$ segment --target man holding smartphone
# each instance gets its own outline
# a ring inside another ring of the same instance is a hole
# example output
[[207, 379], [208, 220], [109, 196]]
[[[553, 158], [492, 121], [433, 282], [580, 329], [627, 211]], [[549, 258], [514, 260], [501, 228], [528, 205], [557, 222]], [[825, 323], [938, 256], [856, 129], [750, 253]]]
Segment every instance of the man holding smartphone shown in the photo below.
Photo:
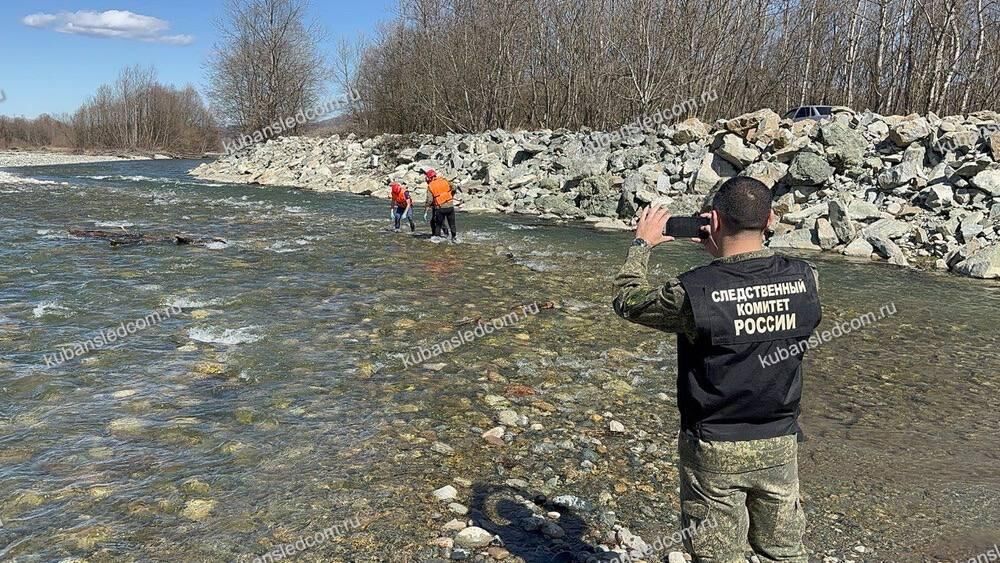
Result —
[[809, 563], [803, 540], [806, 519], [800, 502], [797, 464], [803, 352], [771, 366], [759, 360], [773, 351], [808, 339], [821, 320], [816, 270], [807, 262], [774, 254], [763, 246], [764, 236], [773, 219], [770, 190], [755, 178], [737, 177], [724, 182], [715, 195], [699, 237], [694, 237], [716, 260], [677, 276], [658, 288], [650, 285], [646, 277], [651, 248], [675, 240], [664, 231], [670, 216], [666, 209], [646, 208], [640, 214], [636, 234], [624, 266], [615, 280], [614, 311], [625, 320], [677, 335], [678, 355], [677, 393], [681, 427], [678, 440], [682, 527], [694, 530], [685, 536], [685, 546], [696, 562], [745, 563], [744, 546], [748, 542], [761, 561]]

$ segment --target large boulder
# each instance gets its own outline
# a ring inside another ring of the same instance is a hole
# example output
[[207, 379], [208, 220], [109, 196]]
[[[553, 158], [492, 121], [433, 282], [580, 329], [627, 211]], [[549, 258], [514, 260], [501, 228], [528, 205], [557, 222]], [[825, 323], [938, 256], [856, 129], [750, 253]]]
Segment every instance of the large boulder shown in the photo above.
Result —
[[960, 152], [965, 153], [975, 149], [981, 139], [978, 131], [974, 130], [956, 130], [947, 132], [939, 136], [936, 145], [937, 149], [942, 152]]
[[728, 162], [721, 157], [713, 153], [709, 152], [702, 158], [701, 165], [698, 169], [694, 178], [693, 189], [695, 193], [702, 194], [706, 194], [712, 191], [722, 180], [730, 178], [737, 174], [736, 169]]
[[709, 127], [696, 117], [692, 117], [676, 125], [671, 140], [676, 144], [681, 145], [707, 138], [709, 135]]
[[819, 245], [823, 250], [832, 250], [839, 242], [839, 237], [833, 228], [829, 220], [821, 217], [816, 221], [816, 232]]
[[557, 158], [554, 162], [557, 168], [563, 170], [567, 176], [579, 179], [591, 176], [595, 176], [607, 172], [609, 163], [609, 156], [607, 152], [599, 151], [582, 151], [582, 152]]
[[568, 217], [581, 217], [585, 215], [585, 212], [579, 208], [571, 201], [567, 200], [564, 196], [553, 194], [540, 197], [534, 201], [535, 205], [539, 211], [551, 213]]
[[768, 246], [772, 248], [782, 248], [812, 250], [822, 250], [814, 232], [810, 229], [798, 229], [782, 234], [775, 235], [769, 239]]
[[577, 188], [580, 197], [579, 206], [586, 214], [594, 216], [617, 217], [620, 195], [614, 188], [610, 176], [606, 175], [586, 177], [579, 183]]
[[819, 126], [823, 142], [826, 146], [826, 153], [830, 161], [841, 169], [858, 167], [862, 164], [867, 143], [861, 133], [838, 120], [825, 122]]
[[714, 148], [716, 154], [720, 156], [735, 167], [741, 170], [745, 168], [760, 157], [761, 153], [756, 147], [746, 145], [740, 137], [734, 134], [726, 134], [716, 141]]
[[906, 257], [899, 246], [888, 237], [878, 233], [873, 233], [864, 238], [866, 239], [878, 253], [888, 260], [890, 264], [903, 266], [907, 266], [908, 262]]
[[935, 184], [923, 189], [918, 195], [918, 200], [925, 208], [933, 210], [939, 210], [950, 207], [954, 204], [954, 192], [951, 186], [944, 184]]
[[996, 132], [989, 134], [988, 139], [988, 147], [991, 155], [994, 161], [1000, 162], [1000, 132]]
[[862, 221], [870, 219], [874, 219], [881, 218], [882, 215], [878, 208], [875, 204], [862, 200], [853, 200], [848, 205], [848, 214], [851, 219]]
[[891, 128], [889, 135], [889, 139], [895, 144], [900, 147], [906, 147], [913, 143], [924, 139], [931, 135], [932, 131], [926, 118], [914, 114], [901, 119], [898, 123]]
[[973, 186], [989, 194], [993, 197], [1000, 197], [1000, 170], [991, 169], [980, 172], [973, 177], [971, 181]]
[[750, 164], [739, 175], [750, 177], [759, 180], [769, 188], [773, 189], [776, 184], [784, 178], [788, 170], [788, 165], [780, 162], [761, 161]]
[[983, 223], [986, 216], [982, 211], [977, 211], [968, 214], [961, 218], [959, 223], [958, 232], [963, 243], [968, 243], [975, 239], [978, 234], [984, 231], [985, 227]]
[[855, 239], [857, 232], [857, 227], [851, 218], [848, 210], [848, 206], [844, 201], [837, 199], [831, 199], [828, 204], [828, 217], [832, 228], [841, 242], [848, 243]]
[[955, 265], [953, 269], [957, 273], [968, 276], [987, 279], [994, 278], [1000, 278], [1000, 243], [980, 250], [961, 262]]
[[845, 256], [870, 258], [875, 248], [866, 240], [862, 238], [857, 238], [844, 248], [843, 253]]
[[900, 220], [888, 218], [883, 218], [862, 229], [862, 236], [869, 238], [874, 235], [885, 237], [891, 239], [897, 239], [909, 233], [912, 228], [911, 224]]
[[919, 163], [910, 159], [879, 174], [878, 179], [879, 186], [886, 190], [891, 190], [901, 186], [921, 183], [925, 183], [927, 179], [924, 167]]
[[788, 172], [788, 184], [795, 186], [816, 186], [821, 185], [831, 178], [834, 172], [834, 168], [821, 156], [811, 152], [800, 152], [793, 159]]
[[[910, 145], [904, 152], [901, 163], [881, 173], [878, 177], [879, 185], [886, 190], [891, 190], [904, 185], [916, 185], [921, 187], [927, 184], [927, 175], [923, 165], [927, 150], [921, 145]], [[943, 172], [942, 168], [937, 172]]]
[[780, 126], [780, 116], [771, 109], [764, 109], [748, 113], [727, 121], [725, 125], [725, 129], [740, 136], [750, 142], [754, 142], [758, 140], [769, 143], [777, 137]]

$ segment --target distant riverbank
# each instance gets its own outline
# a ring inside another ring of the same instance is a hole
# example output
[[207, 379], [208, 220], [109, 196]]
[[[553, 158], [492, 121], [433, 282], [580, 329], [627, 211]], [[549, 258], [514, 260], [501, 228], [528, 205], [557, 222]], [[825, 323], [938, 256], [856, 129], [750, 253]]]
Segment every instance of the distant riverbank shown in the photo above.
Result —
[[169, 159], [174, 157], [164, 154], [131, 154], [113, 153], [99, 154], [95, 153], [85, 154], [78, 154], [70, 152], [63, 152], [56, 149], [47, 150], [17, 151], [0, 151], [0, 168], [75, 164], [99, 162], [162, 159]]

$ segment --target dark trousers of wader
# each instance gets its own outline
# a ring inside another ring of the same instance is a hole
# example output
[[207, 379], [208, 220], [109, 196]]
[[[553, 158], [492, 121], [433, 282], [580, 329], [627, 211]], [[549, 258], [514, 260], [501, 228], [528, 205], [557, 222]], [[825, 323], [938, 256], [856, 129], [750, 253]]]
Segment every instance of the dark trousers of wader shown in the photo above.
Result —
[[761, 440], [710, 442], [696, 439], [682, 433], [679, 439], [681, 498], [682, 516], [681, 521], [684, 544], [696, 563], [746, 563], [745, 550], [747, 543], [762, 562], [808, 563], [808, 556], [803, 541], [806, 521], [800, 498], [797, 468], [797, 440], [794, 435]]
[[447, 208], [434, 208], [432, 220], [432, 232], [433, 236], [441, 236], [442, 228], [447, 220], [447, 228], [451, 238], [457, 237], [455, 214], [455, 207], [449, 207]]

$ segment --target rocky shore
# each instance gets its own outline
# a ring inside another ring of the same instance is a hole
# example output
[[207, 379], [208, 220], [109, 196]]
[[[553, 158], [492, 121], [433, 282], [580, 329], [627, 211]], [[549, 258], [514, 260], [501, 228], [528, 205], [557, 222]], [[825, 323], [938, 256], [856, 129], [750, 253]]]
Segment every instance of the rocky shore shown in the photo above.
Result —
[[173, 157], [161, 154], [150, 154], [146, 155], [132, 154], [125, 155], [115, 154], [78, 154], [66, 152], [44, 151], [0, 151], [0, 168], [77, 164], [114, 161], [145, 160], [156, 159], [168, 159]]
[[611, 135], [590, 131], [545, 130], [522, 132], [492, 131], [480, 134], [418, 135], [384, 135], [372, 138], [342, 137], [287, 137], [253, 145], [191, 170], [193, 176], [217, 181], [279, 185], [388, 197], [388, 179], [408, 185], [419, 203], [425, 197], [421, 172], [432, 167], [454, 181], [464, 210], [530, 214], [551, 218], [584, 220], [606, 228], [627, 228], [638, 208], [651, 203], [667, 206], [676, 214], [693, 214], [725, 179], [738, 175], [756, 177], [774, 190], [773, 206], [781, 219], [770, 242], [771, 247], [826, 251], [924, 269], [937, 269], [980, 278], [1000, 278], [1000, 114], [984, 111], [964, 116], [894, 116], [844, 112], [824, 122], [783, 120], [769, 108], [709, 124], [694, 118], [678, 123]]

